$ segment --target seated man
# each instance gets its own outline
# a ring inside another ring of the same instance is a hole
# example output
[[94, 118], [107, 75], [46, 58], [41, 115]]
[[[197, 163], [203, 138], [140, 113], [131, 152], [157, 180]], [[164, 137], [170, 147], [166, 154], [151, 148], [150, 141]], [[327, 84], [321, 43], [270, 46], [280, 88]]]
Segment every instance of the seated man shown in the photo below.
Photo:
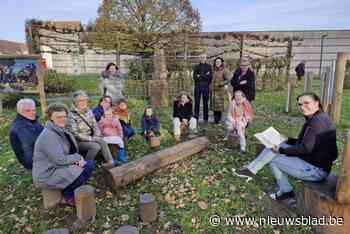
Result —
[[19, 162], [27, 169], [32, 169], [34, 145], [37, 138], [43, 129], [36, 115], [35, 108], [35, 102], [31, 99], [24, 98], [18, 101], [17, 104], [17, 115], [14, 121], [12, 122], [10, 130], [10, 140], [11, 146]]
[[306, 181], [320, 181], [325, 179], [331, 171], [332, 163], [338, 157], [338, 152], [336, 142], [336, 129], [334, 124], [329, 117], [327, 113], [323, 112], [319, 97], [313, 93], [303, 93], [297, 99], [300, 111], [304, 116], [306, 120], [297, 139], [288, 139], [287, 143], [280, 146], [275, 146], [271, 149], [265, 148], [256, 159], [247, 165], [241, 168], [237, 172], [238, 175], [244, 177], [250, 177], [256, 174], [268, 163], [277, 181], [279, 189], [276, 193], [270, 194], [270, 197], [275, 200], [281, 200], [291, 198], [295, 196], [292, 188], [287, 179], [287, 175]]

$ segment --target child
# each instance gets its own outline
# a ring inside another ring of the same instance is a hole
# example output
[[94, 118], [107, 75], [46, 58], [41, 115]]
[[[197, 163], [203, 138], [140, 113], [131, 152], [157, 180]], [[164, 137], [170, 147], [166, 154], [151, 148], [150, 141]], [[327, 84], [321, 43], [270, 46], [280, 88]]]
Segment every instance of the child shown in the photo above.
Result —
[[114, 114], [119, 120], [121, 124], [123, 129], [124, 143], [126, 143], [135, 133], [134, 129], [132, 127], [131, 123], [130, 116], [127, 109], [127, 104], [125, 99], [119, 99], [116, 106], [114, 113]]
[[159, 123], [158, 119], [153, 111], [152, 107], [146, 107], [142, 118], [141, 121], [142, 133], [143, 133], [146, 140], [149, 141], [151, 137], [160, 135], [159, 128]]
[[240, 148], [241, 152], [245, 152], [246, 151], [246, 147], [245, 130], [248, 124], [252, 119], [253, 113], [252, 108], [249, 102], [242, 91], [239, 90], [234, 93], [234, 97], [232, 98], [231, 99], [231, 94], [229, 93], [230, 104], [228, 112], [227, 121], [226, 119], [227, 129], [225, 139], [227, 139], [229, 134], [233, 131], [236, 131], [239, 137], [240, 141]]
[[181, 92], [176, 98], [173, 105], [173, 119], [174, 137], [176, 142], [180, 142], [181, 130], [181, 126], [182, 124], [187, 127], [189, 127], [190, 132], [190, 136], [197, 133], [197, 121], [195, 117], [194, 119], [192, 108], [192, 100], [190, 96], [184, 92]]
[[110, 108], [105, 111], [103, 116], [99, 122], [99, 127], [103, 136], [103, 140], [109, 144], [117, 145], [118, 147], [117, 156], [117, 160], [122, 161], [120, 162], [125, 163], [128, 161], [125, 154], [123, 138], [123, 130], [120, 122], [118, 118], [113, 116], [113, 112], [111, 108]]

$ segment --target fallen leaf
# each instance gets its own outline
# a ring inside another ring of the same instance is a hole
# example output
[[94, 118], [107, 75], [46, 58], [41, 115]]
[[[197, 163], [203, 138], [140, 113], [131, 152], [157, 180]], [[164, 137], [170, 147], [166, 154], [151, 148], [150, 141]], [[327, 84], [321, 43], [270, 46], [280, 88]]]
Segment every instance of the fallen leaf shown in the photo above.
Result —
[[113, 196], [112, 192], [108, 191], [106, 191], [106, 197], [108, 198], [112, 198]]
[[203, 201], [199, 201], [197, 204], [199, 208], [202, 208], [200, 209], [204, 210], [208, 208], [208, 205]]
[[121, 214], [121, 218], [123, 222], [125, 222], [129, 220], [129, 216], [127, 214], [123, 214], [122, 216]]
[[27, 225], [25, 228], [25, 231], [29, 233], [33, 233], [32, 226], [31, 225]]

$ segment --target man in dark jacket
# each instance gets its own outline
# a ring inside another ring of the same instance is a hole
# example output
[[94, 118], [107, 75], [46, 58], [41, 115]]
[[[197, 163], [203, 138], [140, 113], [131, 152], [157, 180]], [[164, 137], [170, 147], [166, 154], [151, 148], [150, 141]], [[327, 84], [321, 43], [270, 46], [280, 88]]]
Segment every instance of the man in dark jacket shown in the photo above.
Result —
[[203, 118], [205, 122], [208, 122], [208, 114], [209, 110], [208, 106], [209, 96], [209, 87], [212, 80], [212, 70], [211, 65], [207, 64], [206, 61], [206, 54], [201, 54], [200, 57], [200, 63], [195, 66], [193, 72], [193, 77], [195, 84], [194, 90], [195, 102], [195, 106], [194, 117], [198, 120], [199, 116], [200, 106], [201, 97], [202, 97], [203, 103]]
[[233, 92], [240, 90], [244, 93], [249, 102], [252, 102], [255, 98], [255, 75], [253, 71], [248, 67], [250, 67], [250, 63], [248, 58], [242, 58], [240, 62], [240, 67], [235, 71], [233, 76], [231, 80], [231, 84], [233, 87]]
[[297, 77], [297, 79], [300, 81], [301, 80], [305, 73], [305, 62], [304, 60], [302, 61], [296, 66], [295, 70]]
[[279, 191], [270, 195], [272, 199], [281, 200], [294, 197], [293, 189], [287, 180], [287, 175], [303, 180], [310, 181], [321, 181], [327, 177], [331, 170], [333, 162], [337, 157], [338, 153], [336, 141], [336, 129], [334, 124], [331, 120], [327, 113], [323, 112], [319, 97], [313, 93], [304, 93], [297, 98], [300, 111], [304, 116], [306, 120], [303, 127], [300, 132], [298, 139], [289, 139], [286, 143], [279, 146], [275, 145], [270, 149], [265, 148], [259, 156], [246, 166], [241, 168], [236, 175], [244, 177], [250, 177], [255, 174], [267, 164], [269, 164], [279, 186]]
[[13, 150], [19, 162], [27, 169], [32, 169], [33, 161], [34, 144], [37, 138], [43, 129], [36, 115], [35, 108], [35, 102], [31, 99], [22, 99], [17, 102], [17, 115], [15, 119], [12, 123], [10, 130], [10, 143]]

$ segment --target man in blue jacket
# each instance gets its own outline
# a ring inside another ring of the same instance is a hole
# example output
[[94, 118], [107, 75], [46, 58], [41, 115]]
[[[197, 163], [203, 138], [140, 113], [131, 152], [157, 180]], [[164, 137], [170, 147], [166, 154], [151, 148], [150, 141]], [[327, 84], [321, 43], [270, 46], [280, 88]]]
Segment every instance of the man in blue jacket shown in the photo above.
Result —
[[31, 99], [24, 98], [18, 101], [17, 104], [17, 115], [12, 124], [10, 130], [10, 140], [11, 146], [19, 162], [27, 169], [32, 169], [33, 161], [33, 157], [34, 145], [37, 138], [43, 129], [36, 115], [35, 106], [35, 102]]

